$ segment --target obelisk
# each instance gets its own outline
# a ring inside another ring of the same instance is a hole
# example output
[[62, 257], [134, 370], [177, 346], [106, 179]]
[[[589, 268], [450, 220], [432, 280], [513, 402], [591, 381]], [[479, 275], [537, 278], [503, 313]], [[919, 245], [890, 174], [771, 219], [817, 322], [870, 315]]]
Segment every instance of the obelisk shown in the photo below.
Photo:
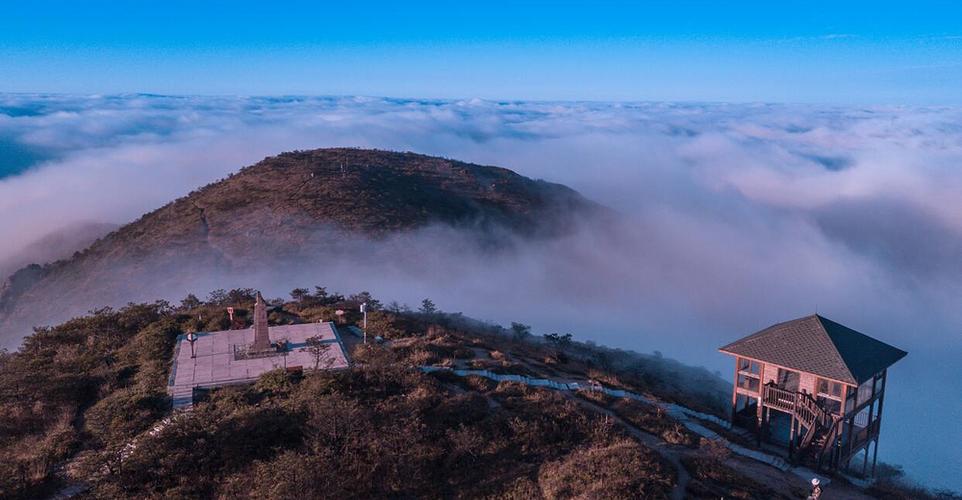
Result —
[[251, 351], [256, 352], [263, 352], [271, 350], [271, 344], [269, 335], [266, 305], [263, 300], [261, 293], [257, 291], [254, 309], [253, 327], [254, 331], [254, 342], [251, 347]]

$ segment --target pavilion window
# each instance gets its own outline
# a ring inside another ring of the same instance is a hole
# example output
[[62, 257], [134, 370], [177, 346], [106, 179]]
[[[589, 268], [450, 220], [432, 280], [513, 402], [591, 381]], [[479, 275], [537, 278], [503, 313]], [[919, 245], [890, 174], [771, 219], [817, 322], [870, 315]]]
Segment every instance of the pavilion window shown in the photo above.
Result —
[[830, 399], [832, 398], [819, 397], [818, 401], [822, 406], [825, 409], [831, 413], [838, 414], [840, 413], [841, 407], [842, 404], [840, 400]]
[[756, 361], [745, 358], [738, 358], [738, 371], [758, 376], [760, 376], [761, 372], [761, 363]]
[[848, 392], [848, 395], [845, 401], [845, 413], [849, 413], [849, 412], [853, 411], [856, 405], [856, 391], [850, 389]]
[[817, 394], [824, 397], [841, 400], [843, 391], [843, 384], [818, 377], [816, 385]]
[[749, 390], [754, 392], [758, 392], [760, 387], [760, 379], [756, 377], [743, 373], [739, 373], [737, 383], [738, 387]]
[[869, 379], [859, 386], [857, 392], [857, 404], [861, 404], [867, 401], [872, 398], [873, 394], [873, 380]]

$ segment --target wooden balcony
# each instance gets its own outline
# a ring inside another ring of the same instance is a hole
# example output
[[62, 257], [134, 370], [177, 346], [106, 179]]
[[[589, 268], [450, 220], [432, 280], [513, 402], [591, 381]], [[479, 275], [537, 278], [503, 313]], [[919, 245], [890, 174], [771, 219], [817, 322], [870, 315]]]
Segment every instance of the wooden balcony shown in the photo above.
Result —
[[764, 385], [762, 393], [762, 405], [793, 414], [809, 427], [814, 424], [829, 425], [832, 420], [832, 413], [823, 407], [814, 399], [810, 395], [778, 387], [774, 385]]
[[763, 388], [763, 395], [762, 399], [764, 405], [770, 407], [790, 413], [794, 413], [797, 405], [797, 392], [786, 390], [773, 385], [765, 385]]

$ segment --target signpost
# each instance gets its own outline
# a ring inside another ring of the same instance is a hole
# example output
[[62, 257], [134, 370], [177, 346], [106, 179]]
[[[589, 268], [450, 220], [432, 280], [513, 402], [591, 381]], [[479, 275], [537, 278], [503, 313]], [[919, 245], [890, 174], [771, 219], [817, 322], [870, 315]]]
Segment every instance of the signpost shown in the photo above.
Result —
[[363, 343], [366, 344], [367, 342], [367, 303], [365, 302], [360, 305], [360, 312], [363, 313]]
[[229, 315], [229, 319], [231, 323], [231, 328], [233, 327], [234, 313], [234, 307], [229, 307], [228, 306], [227, 311]]

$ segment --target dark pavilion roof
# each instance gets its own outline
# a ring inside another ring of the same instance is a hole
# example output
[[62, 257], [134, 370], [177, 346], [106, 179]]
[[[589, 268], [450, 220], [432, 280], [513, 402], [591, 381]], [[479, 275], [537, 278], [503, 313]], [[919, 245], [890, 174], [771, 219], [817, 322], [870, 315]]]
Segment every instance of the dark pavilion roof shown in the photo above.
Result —
[[722, 352], [751, 358], [855, 385], [861, 384], [905, 356], [906, 352], [818, 315], [812, 315], [771, 326], [720, 348]]

